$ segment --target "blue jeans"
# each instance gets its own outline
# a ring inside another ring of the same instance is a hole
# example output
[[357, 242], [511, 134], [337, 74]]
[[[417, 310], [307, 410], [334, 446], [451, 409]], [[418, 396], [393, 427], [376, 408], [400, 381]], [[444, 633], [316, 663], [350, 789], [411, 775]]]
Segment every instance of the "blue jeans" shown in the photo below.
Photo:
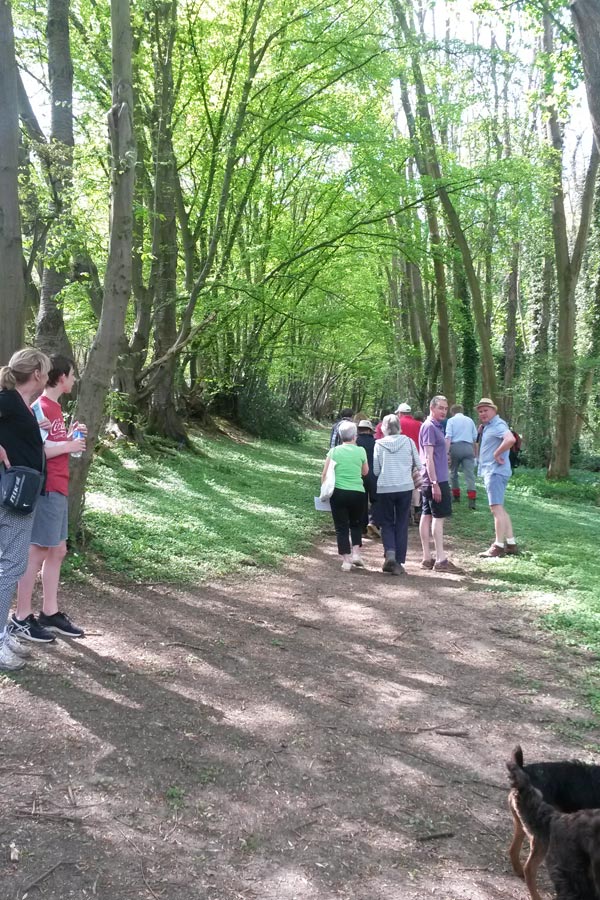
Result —
[[408, 540], [408, 526], [412, 495], [412, 490], [388, 493], [378, 493], [377, 507], [379, 520], [381, 524], [382, 538], [385, 553], [394, 552], [397, 564], [405, 564]]

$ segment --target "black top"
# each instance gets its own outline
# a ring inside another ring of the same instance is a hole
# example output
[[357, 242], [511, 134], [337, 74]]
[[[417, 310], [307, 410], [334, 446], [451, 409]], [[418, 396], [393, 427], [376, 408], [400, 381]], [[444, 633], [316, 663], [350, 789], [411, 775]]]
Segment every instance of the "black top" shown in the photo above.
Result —
[[372, 471], [373, 467], [373, 462], [375, 439], [373, 434], [361, 434], [363, 433], [357, 435], [356, 442], [357, 446], [363, 447], [366, 451], [369, 470]]
[[11, 466], [25, 466], [43, 473], [44, 467], [44, 449], [39, 427], [35, 417], [17, 390], [0, 390], [0, 444], [6, 451]]

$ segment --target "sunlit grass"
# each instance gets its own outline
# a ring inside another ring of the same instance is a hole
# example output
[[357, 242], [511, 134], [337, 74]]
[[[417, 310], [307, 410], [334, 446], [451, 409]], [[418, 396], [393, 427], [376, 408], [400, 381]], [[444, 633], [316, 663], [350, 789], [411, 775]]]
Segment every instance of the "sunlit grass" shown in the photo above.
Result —
[[101, 454], [94, 463], [89, 481], [84, 522], [87, 537], [84, 555], [71, 556], [70, 569], [73, 574], [96, 562], [105, 569], [138, 580], [191, 582], [239, 570], [246, 564], [275, 565], [283, 555], [305, 549], [324, 518], [313, 510], [313, 497], [318, 488], [320, 470], [326, 450], [326, 432], [311, 432], [302, 445], [283, 445], [262, 441], [240, 444], [222, 437], [197, 436], [192, 439], [198, 454], [183, 451], [172, 456], [121, 443]]
[[[486, 561], [477, 559], [476, 552], [487, 547], [493, 538], [492, 518], [488, 508], [482, 484], [478, 484], [478, 511], [473, 513], [462, 503], [455, 507], [449, 533], [453, 535], [457, 546], [465, 548], [474, 560], [469, 568], [490, 589], [505, 592], [508, 604], [511, 596], [519, 596], [540, 608], [543, 625], [568, 643], [600, 653], [600, 509], [597, 505], [600, 486], [596, 473], [574, 472], [572, 482], [549, 483], [541, 471], [517, 470], [509, 484], [506, 506], [512, 518], [515, 534], [524, 552], [518, 558]], [[600, 694], [596, 686], [590, 685], [590, 695], [595, 708], [600, 711]]]

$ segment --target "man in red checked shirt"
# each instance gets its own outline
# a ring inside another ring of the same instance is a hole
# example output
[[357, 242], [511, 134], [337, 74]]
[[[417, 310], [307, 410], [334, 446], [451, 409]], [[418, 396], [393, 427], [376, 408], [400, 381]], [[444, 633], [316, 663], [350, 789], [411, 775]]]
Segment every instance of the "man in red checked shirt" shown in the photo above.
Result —
[[[18, 584], [17, 609], [9, 621], [9, 631], [19, 638], [41, 643], [54, 642], [56, 632], [72, 638], [85, 636], [83, 630], [72, 623], [66, 614], [58, 610], [58, 593], [61, 565], [67, 551], [69, 463], [70, 454], [85, 450], [85, 438], [72, 438], [72, 432], [76, 429], [86, 435], [86, 427], [76, 422], [67, 434], [59, 398], [72, 391], [75, 381], [74, 362], [65, 356], [51, 356], [51, 368], [45, 390], [33, 406], [42, 429], [48, 433], [44, 446], [47, 472], [45, 492], [39, 499], [34, 512], [34, 519], [27, 570]], [[32, 595], [37, 576], [41, 569], [44, 609], [37, 618], [32, 611]]]

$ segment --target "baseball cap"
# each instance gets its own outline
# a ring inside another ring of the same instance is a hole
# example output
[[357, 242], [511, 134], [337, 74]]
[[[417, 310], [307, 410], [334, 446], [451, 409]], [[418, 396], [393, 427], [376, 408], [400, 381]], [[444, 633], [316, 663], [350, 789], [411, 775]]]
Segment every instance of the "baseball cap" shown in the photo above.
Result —
[[408, 403], [404, 402], [398, 406], [398, 407], [396, 411], [398, 413], [410, 413], [411, 411], [411, 407]]

